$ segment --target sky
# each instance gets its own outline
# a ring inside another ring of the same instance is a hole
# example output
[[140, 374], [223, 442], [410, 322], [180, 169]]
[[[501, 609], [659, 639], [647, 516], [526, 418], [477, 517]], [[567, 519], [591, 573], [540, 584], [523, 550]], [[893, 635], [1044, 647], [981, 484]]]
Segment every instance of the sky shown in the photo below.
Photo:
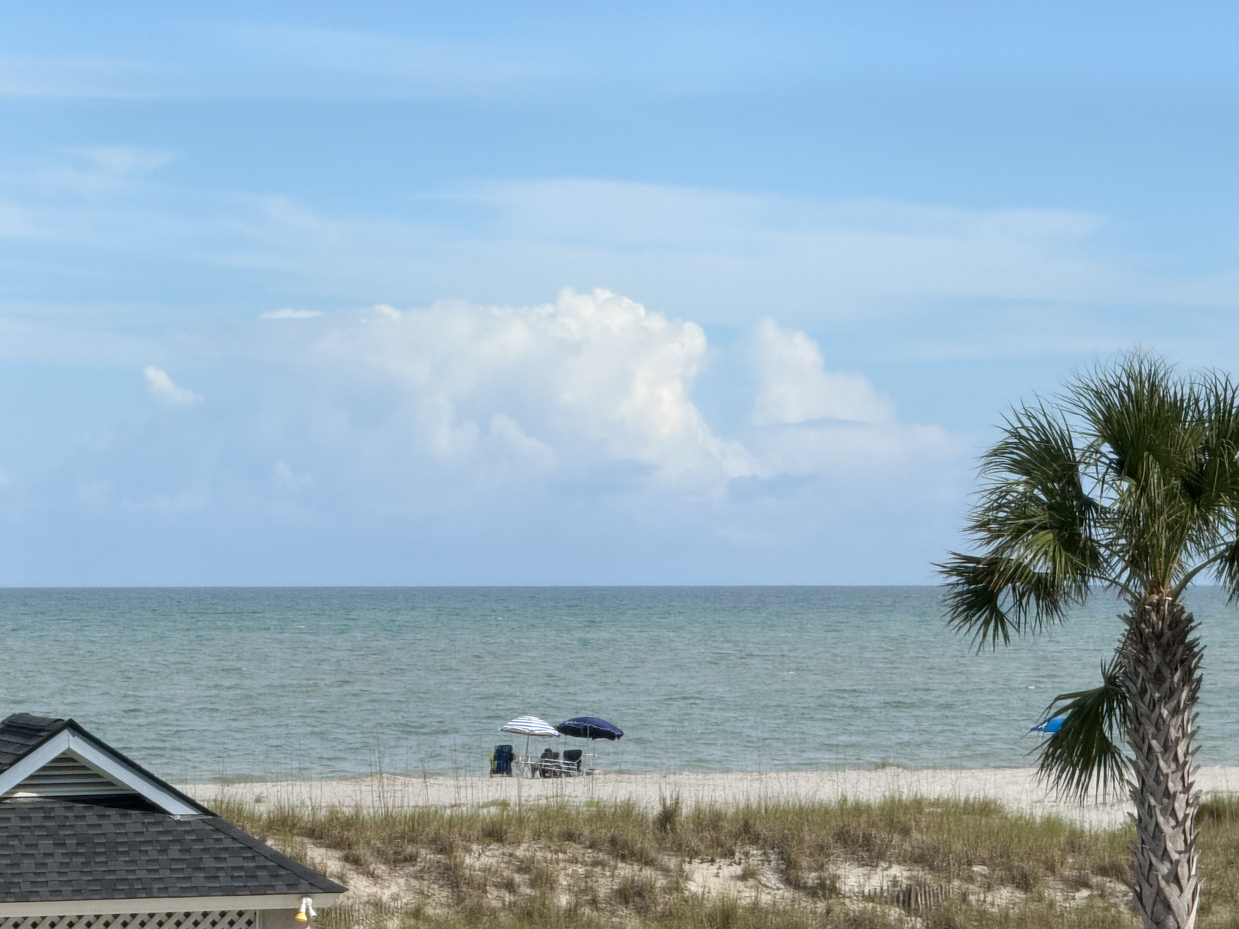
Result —
[[225, 3], [203, 4], [5, 4], [0, 41], [0, 585], [909, 584], [934, 582], [933, 563], [960, 545], [977, 459], [1011, 404], [1053, 392], [1069, 376], [1139, 345], [1181, 366], [1239, 371], [1239, 58], [1232, 53], [1239, 15], [1232, 5], [912, 3], [797, 4]]

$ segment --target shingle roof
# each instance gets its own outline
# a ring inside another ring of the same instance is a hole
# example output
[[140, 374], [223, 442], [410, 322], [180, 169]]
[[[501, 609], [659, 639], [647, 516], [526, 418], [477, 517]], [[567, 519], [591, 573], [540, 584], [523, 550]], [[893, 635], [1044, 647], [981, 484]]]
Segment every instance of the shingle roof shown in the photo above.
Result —
[[121, 763], [204, 814], [212, 814], [209, 809], [186, 795], [88, 732], [73, 719], [67, 719], [37, 716], [25, 713], [16, 713], [0, 721], [0, 774], [11, 767], [25, 756], [58, 733], [67, 729], [88, 740]]
[[25, 713], [17, 713], [9, 716], [0, 723], [0, 773], [5, 770], [31, 750], [65, 727], [70, 721], [64, 719], [36, 716]]
[[346, 888], [287, 858], [218, 817], [179, 819], [136, 802], [89, 800], [40, 799], [0, 801], [0, 903], [175, 897], [342, 893]]
[[[0, 722], [0, 775], [67, 728], [104, 754], [179, 798], [202, 815], [176, 816], [165, 809], [184, 810], [186, 806], [166, 804], [167, 795], [157, 791], [110, 797], [52, 797], [0, 799], [0, 904], [151, 898], [338, 894], [346, 888], [291, 860], [233, 826], [86, 732], [74, 720], [15, 714]], [[28, 778], [28, 772], [11, 774], [11, 778]], [[88, 751], [84, 741], [76, 751]]]

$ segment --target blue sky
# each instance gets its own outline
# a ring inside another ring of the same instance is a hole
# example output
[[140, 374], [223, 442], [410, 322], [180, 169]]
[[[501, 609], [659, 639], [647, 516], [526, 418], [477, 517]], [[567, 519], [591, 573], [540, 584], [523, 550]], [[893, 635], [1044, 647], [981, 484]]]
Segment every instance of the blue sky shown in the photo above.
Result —
[[1234, 368], [1239, 281], [1235, 13], [1223, 5], [1079, 4], [632, 4], [604, 9], [565, 4], [220, 4], [181, 11], [163, 3], [8, 5], [0, 52], [0, 584], [921, 583], [960, 534], [974, 462], [1006, 406], [1124, 348], [1142, 344], [1181, 364]]

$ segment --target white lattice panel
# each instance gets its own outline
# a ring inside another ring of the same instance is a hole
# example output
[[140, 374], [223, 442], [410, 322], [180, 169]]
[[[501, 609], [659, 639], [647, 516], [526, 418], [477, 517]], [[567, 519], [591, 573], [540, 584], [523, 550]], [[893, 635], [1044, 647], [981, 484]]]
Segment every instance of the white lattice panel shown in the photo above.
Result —
[[205, 912], [125, 914], [45, 916], [0, 918], [0, 929], [258, 929], [258, 916], [256, 911], [215, 911]]

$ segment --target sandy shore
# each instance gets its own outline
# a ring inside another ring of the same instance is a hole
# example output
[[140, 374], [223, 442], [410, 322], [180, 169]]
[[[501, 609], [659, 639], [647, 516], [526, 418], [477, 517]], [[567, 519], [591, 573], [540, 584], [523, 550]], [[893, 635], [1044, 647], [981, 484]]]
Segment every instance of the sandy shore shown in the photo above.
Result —
[[[996, 800], [1010, 809], [1039, 816], [1052, 814], [1095, 827], [1109, 827], [1123, 823], [1129, 806], [1124, 802], [1078, 804], [1058, 801], [1038, 784], [1030, 768], [965, 770], [884, 768], [879, 770], [661, 775], [605, 775], [564, 779], [533, 779], [470, 777], [404, 777], [388, 775], [352, 780], [295, 781], [225, 785], [188, 785], [180, 788], [205, 804], [224, 796], [267, 804], [296, 803], [376, 809], [409, 806], [481, 806], [507, 800], [510, 805], [545, 802], [630, 801], [655, 809], [662, 797], [678, 794], [685, 805], [789, 800], [834, 801], [842, 798], [869, 801], [889, 796], [918, 796], [936, 798], [986, 798]], [[1208, 767], [1200, 769], [1197, 786], [1206, 795], [1239, 792], [1239, 767]]]

